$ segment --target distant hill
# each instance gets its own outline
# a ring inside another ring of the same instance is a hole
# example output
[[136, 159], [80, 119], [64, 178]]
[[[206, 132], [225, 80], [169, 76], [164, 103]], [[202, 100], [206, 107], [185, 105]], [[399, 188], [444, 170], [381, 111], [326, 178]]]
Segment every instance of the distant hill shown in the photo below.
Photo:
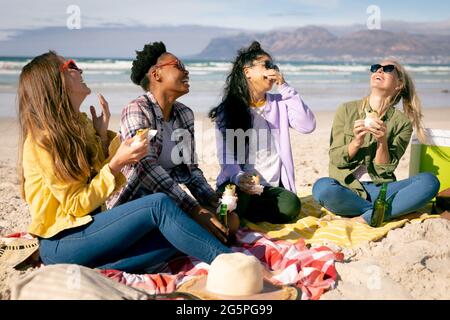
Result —
[[372, 61], [386, 57], [395, 57], [406, 63], [450, 63], [450, 34], [413, 34], [405, 32], [393, 32], [381, 30], [361, 30], [341, 33], [340, 37], [326, 28], [314, 26], [308, 26], [289, 31], [275, 31], [263, 33], [245, 33], [212, 39], [208, 46], [200, 53], [194, 57], [195, 59], [232, 60], [239, 48], [249, 45], [252, 40], [258, 40], [266, 50], [275, 56], [277, 60], [310, 61]]
[[[398, 33], [405, 32], [412, 34], [439, 35], [450, 35], [450, 20], [441, 21], [433, 22], [410, 22], [389, 20], [383, 21], [381, 25], [382, 30], [392, 32]], [[354, 32], [367, 30], [367, 26], [362, 24], [355, 24], [351, 25], [345, 26], [323, 25], [320, 26], [329, 30], [334, 34], [340, 36], [348, 34]], [[294, 30], [291, 27], [290, 31]]]

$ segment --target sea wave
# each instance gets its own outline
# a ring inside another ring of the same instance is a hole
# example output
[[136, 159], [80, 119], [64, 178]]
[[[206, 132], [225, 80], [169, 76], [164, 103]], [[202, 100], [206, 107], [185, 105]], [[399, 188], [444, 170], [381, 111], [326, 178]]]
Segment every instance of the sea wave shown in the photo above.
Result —
[[[347, 75], [365, 73], [369, 73], [369, 66], [361, 64], [314, 64], [308, 63], [278, 62], [280, 68], [284, 73], [296, 75], [320, 75], [339, 74]], [[110, 72], [125, 73], [130, 72], [132, 65], [132, 61], [123, 59], [76, 59], [78, 66], [87, 72], [94, 72], [109, 74], [115, 74]], [[200, 75], [214, 73], [227, 73], [231, 70], [232, 64], [227, 62], [201, 61], [186, 61], [186, 66], [191, 73]], [[415, 73], [424, 74], [450, 75], [450, 65], [405, 65], [407, 70]], [[17, 74], [30, 59], [17, 59], [0, 58], [0, 74]]]

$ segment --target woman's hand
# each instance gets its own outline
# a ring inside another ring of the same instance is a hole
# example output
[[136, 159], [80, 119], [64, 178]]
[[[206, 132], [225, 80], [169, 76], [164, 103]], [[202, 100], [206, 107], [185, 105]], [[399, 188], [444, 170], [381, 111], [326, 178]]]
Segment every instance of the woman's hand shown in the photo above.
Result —
[[220, 223], [215, 214], [206, 209], [202, 207], [198, 207], [192, 216], [193, 219], [199, 224], [223, 243], [226, 244], [228, 240], [229, 229]]
[[369, 128], [369, 132], [374, 136], [378, 143], [386, 143], [387, 139], [387, 127], [385, 123], [382, 120], [378, 119], [374, 119], [375, 124], [374, 124]]
[[348, 146], [348, 152], [349, 158], [350, 160], [354, 158], [363, 144], [364, 144], [364, 139], [369, 130], [365, 125], [365, 121], [363, 120], [356, 120], [354, 124], [353, 132], [354, 136], [354, 138], [350, 143]]
[[121, 171], [121, 170], [125, 165], [138, 163], [143, 157], [147, 155], [148, 151], [148, 140], [146, 136], [142, 141], [132, 146], [131, 145], [134, 140], [132, 137], [122, 143], [118, 149], [116, 153], [111, 160], [109, 164], [111, 171], [114, 175]]
[[264, 74], [264, 76], [268, 79], [273, 81], [278, 85], [285, 83], [284, 77], [283, 76], [281, 72], [274, 69], [268, 69]]
[[108, 139], [107, 132], [109, 124], [110, 116], [111, 116], [108, 103], [105, 99], [101, 94], [98, 94], [100, 105], [102, 111], [100, 115], [100, 116], [97, 117], [96, 111], [94, 106], [90, 106], [90, 110], [94, 127], [97, 133], [103, 141], [107, 141]]
[[240, 190], [246, 193], [251, 195], [256, 194], [258, 194], [253, 187], [255, 186], [255, 182], [253, 178], [253, 176], [248, 173], [243, 173], [239, 178], [238, 182], [238, 186]]
[[364, 120], [356, 120], [354, 124], [353, 132], [354, 136], [354, 140], [352, 141], [357, 148], [361, 147], [364, 142], [364, 139], [369, 130], [366, 126], [365, 128], [365, 124]]

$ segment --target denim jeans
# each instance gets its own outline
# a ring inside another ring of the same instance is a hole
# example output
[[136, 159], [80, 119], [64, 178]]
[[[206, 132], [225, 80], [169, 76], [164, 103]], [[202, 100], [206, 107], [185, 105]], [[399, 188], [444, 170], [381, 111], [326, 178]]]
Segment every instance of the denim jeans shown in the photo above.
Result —
[[232, 252], [229, 248], [224, 245], [185, 213], [165, 194], [157, 193], [134, 200], [109, 210], [92, 215], [93, 221], [85, 225], [71, 229], [67, 229], [48, 239], [40, 239], [40, 255], [44, 264], [66, 263], [83, 265], [88, 267], [106, 269], [116, 269], [130, 272], [143, 271], [167, 261], [176, 254], [181, 252], [199, 259], [210, 264], [218, 254]]
[[[321, 178], [313, 185], [313, 197], [321, 205], [333, 213], [344, 216], [362, 216], [369, 224], [372, 216], [373, 204], [380, 193], [381, 185], [376, 185], [371, 182], [361, 182], [368, 195], [367, 201], [348, 188], [340, 184], [337, 180], [330, 178]], [[404, 180], [388, 183], [387, 196], [392, 202], [390, 210], [386, 214], [385, 221], [400, 217], [421, 208], [434, 198], [438, 192], [440, 185], [439, 181], [432, 173], [422, 173]]]

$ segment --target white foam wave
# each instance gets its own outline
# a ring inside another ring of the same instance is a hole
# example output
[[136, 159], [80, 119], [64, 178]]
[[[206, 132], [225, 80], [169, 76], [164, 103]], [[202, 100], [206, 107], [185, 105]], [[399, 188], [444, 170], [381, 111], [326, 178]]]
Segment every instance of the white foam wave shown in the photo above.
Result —
[[119, 60], [100, 60], [98, 61], [82, 61], [76, 62], [78, 66], [84, 70], [88, 71], [97, 70], [107, 70], [105, 71], [118, 70], [128, 71], [131, 69], [132, 63], [131, 61]]
[[20, 71], [26, 63], [27, 63], [31, 60], [23, 61], [24, 62], [20, 61], [21, 62], [15, 61], [10, 61], [6, 60], [4, 61], [0, 61], [0, 71], [11, 70], [18, 70], [20, 73]]
[[[361, 64], [329, 64], [299, 63], [279, 62], [278, 64], [282, 72], [287, 75], [298, 76], [349, 76], [369, 73], [369, 66]], [[132, 65], [132, 60], [110, 59], [97, 60], [80, 59], [76, 60], [79, 67], [83, 69], [88, 74], [97, 74], [112, 75], [125, 74], [130, 72]], [[196, 62], [186, 61], [186, 67], [192, 75], [207, 76], [213, 74], [226, 74], [231, 71], [232, 64], [227, 62], [222, 62], [202, 61]], [[450, 76], [450, 65], [406, 65], [405, 68], [416, 76], [437, 76], [441, 77]], [[30, 61], [30, 59], [19, 60], [15, 59], [7, 60], [0, 60], [0, 75], [16, 75], [20, 73], [24, 65]]]

